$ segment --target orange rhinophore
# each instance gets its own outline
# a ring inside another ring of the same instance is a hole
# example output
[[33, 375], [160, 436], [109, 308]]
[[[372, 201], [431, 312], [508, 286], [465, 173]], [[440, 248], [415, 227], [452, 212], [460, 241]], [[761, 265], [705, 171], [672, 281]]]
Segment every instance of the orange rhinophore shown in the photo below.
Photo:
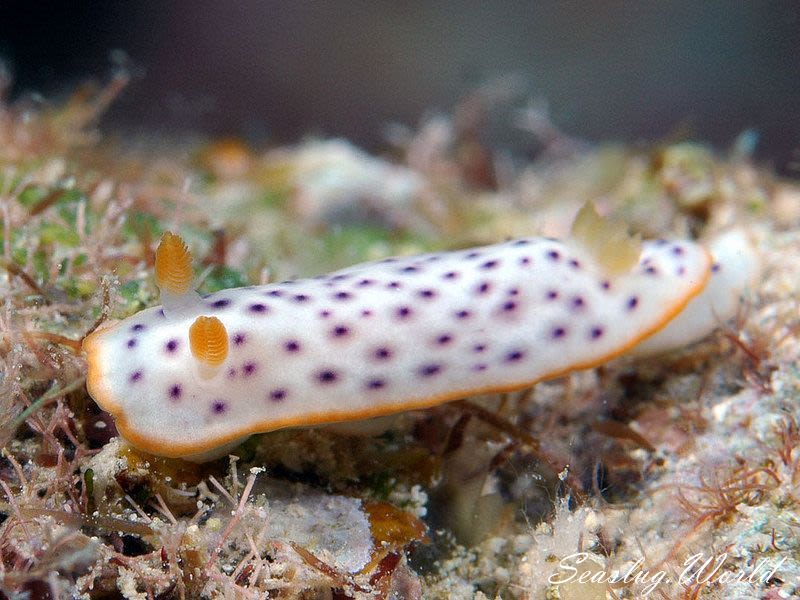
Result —
[[168, 231], [163, 234], [155, 255], [155, 268], [156, 282], [160, 289], [174, 295], [184, 294], [190, 290], [193, 277], [191, 254], [181, 237]]
[[228, 353], [228, 336], [224, 325], [217, 317], [198, 316], [190, 328], [189, 336], [191, 351], [195, 358], [211, 366], [218, 366], [224, 361]]

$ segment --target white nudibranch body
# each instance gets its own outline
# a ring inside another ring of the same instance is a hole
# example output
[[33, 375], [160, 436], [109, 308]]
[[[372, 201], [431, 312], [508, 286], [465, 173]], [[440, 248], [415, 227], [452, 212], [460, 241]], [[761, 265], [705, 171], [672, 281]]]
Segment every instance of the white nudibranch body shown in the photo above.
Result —
[[316, 278], [220, 291], [174, 310], [152, 307], [89, 335], [83, 344], [88, 357], [88, 390], [100, 406], [114, 415], [119, 432], [133, 444], [154, 454], [199, 459], [250, 434], [287, 427], [315, 425], [367, 418], [427, 407], [481, 392], [517, 389], [576, 370], [596, 366], [628, 350], [670, 322], [707, 285], [713, 262], [703, 247], [689, 241], [637, 243], [631, 264], [609, 266], [578, 240], [526, 238], [481, 248], [368, 263]]
[[671, 321], [662, 329], [639, 344], [631, 352], [638, 357], [680, 348], [700, 340], [705, 337], [714, 329], [736, 315], [742, 301], [748, 291], [752, 292], [761, 272], [761, 265], [752, 243], [744, 232], [737, 229], [722, 234], [713, 240], [708, 247], [714, 260], [709, 281], [701, 293], [697, 296]]

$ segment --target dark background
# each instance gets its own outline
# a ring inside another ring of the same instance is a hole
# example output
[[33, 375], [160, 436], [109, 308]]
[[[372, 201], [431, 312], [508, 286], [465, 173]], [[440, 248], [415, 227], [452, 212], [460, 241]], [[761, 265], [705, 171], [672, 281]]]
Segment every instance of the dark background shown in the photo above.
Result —
[[433, 110], [450, 111], [459, 98], [487, 80], [509, 74], [517, 76], [527, 96], [547, 99], [554, 121], [569, 134], [593, 140], [657, 140], [679, 132], [726, 148], [747, 127], [759, 132], [758, 158], [785, 172], [796, 172], [800, 142], [800, 2], [711, 0], [644, 2], [588, 0], [582, 2], [358, 1], [322, 2], [247, 0], [175, 0], [165, 2], [0, 3], [0, 53], [15, 76], [13, 97], [37, 91], [52, 99], [86, 77], [108, 78], [122, 51], [135, 80], [103, 120], [103, 128], [132, 134], [195, 133], [214, 135], [237, 134], [259, 143], [294, 141], [309, 133], [343, 136], [371, 149], [381, 148], [386, 123], [394, 121], [414, 126]]

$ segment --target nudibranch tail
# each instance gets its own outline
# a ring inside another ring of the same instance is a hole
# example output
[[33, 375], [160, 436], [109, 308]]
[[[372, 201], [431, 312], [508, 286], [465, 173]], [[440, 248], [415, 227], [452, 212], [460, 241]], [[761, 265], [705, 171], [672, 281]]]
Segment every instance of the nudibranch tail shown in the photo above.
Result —
[[228, 335], [225, 327], [218, 317], [198, 316], [189, 329], [189, 338], [192, 355], [201, 362], [211, 366], [219, 366], [228, 356]]
[[753, 290], [761, 274], [761, 264], [757, 250], [751, 240], [742, 230], [734, 229], [718, 236], [710, 242], [709, 247], [714, 261], [709, 282], [698, 296], [692, 299], [685, 309], [665, 327], [634, 348], [632, 355], [641, 356], [671, 351], [701, 340], [725, 322], [735, 316], [747, 292]]

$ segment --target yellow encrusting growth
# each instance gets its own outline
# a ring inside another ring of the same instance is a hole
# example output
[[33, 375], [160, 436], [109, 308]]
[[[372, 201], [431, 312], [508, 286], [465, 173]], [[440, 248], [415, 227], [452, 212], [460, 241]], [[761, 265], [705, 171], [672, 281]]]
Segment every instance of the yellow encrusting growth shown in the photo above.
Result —
[[572, 225], [572, 237], [596, 258], [598, 263], [604, 268], [609, 276], [616, 276], [628, 272], [637, 264], [641, 251], [641, 239], [639, 235], [631, 236], [628, 232], [625, 224], [602, 218], [597, 212], [592, 203], [587, 202], [579, 211]]
[[224, 361], [228, 353], [228, 337], [226, 329], [222, 322], [216, 317], [199, 316], [190, 327], [189, 334], [191, 352], [195, 358], [211, 366], [218, 366]]
[[190, 291], [193, 278], [192, 258], [187, 246], [180, 236], [168, 231], [163, 234], [155, 255], [155, 268], [156, 282], [160, 289], [175, 295], [180, 295]]

